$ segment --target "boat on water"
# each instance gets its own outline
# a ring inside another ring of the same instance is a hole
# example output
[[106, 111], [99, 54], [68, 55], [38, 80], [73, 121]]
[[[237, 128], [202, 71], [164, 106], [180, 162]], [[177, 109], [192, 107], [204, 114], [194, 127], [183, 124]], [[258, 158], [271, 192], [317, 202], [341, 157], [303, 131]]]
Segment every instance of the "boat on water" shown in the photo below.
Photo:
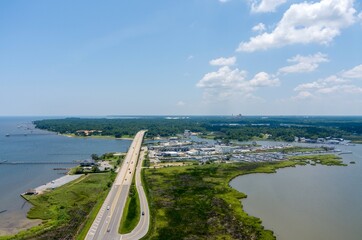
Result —
[[10, 137], [10, 134], [7, 134], [4, 136], [9, 137]]

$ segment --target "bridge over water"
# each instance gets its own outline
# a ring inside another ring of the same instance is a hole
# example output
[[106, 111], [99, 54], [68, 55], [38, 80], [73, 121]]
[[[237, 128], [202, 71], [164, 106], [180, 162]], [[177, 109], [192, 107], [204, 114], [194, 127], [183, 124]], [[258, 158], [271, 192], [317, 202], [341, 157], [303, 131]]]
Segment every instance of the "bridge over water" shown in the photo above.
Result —
[[36, 136], [51, 135], [57, 135], [57, 133], [53, 133], [49, 132], [50, 133], [20, 133], [8, 134], [4, 135], [7, 137], [11, 137], [26, 136]]

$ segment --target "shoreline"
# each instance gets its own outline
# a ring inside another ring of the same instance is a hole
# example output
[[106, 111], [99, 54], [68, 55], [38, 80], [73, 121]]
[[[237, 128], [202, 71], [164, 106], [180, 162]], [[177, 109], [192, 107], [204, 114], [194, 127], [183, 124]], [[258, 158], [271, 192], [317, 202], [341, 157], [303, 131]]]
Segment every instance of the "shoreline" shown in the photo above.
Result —
[[74, 134], [59, 134], [59, 135], [72, 138], [82, 138], [86, 139], [87, 138], [100, 139], [104, 139], [121, 140], [133, 140], [133, 138], [127, 137], [116, 138], [116, 137], [108, 135], [109, 136], [98, 136], [94, 135], [88, 136], [78, 136]]
[[[27, 210], [17, 211], [11, 210], [13, 211], [3, 210], [1, 217], [5, 217], [6, 221], [1, 224], [0, 233], [0, 238], [14, 235], [19, 233], [23, 231], [39, 225], [43, 222], [41, 219], [31, 219], [27, 217], [28, 213], [33, 206], [28, 200], [26, 196], [32, 196], [26, 194], [26, 192], [19, 195], [26, 201], [27, 207]], [[71, 175], [67, 174], [67, 175], [57, 178], [49, 182], [42, 185], [36, 187], [32, 190], [35, 194], [31, 195], [40, 195], [47, 192], [51, 190], [62, 186], [66, 184], [74, 181], [82, 177], [84, 174]]]
[[[27, 217], [28, 213], [33, 206], [28, 200], [26, 196], [30, 196], [25, 193], [19, 194], [26, 202], [28, 206], [26, 211], [7, 211], [3, 212], [7, 219], [5, 223], [1, 224], [3, 225], [0, 229], [0, 238], [14, 235], [31, 228], [40, 225], [43, 221], [40, 219], [31, 219]], [[78, 179], [84, 175], [84, 174], [75, 175], [71, 175], [67, 174], [67, 175], [60, 177], [49, 182], [43, 185], [37, 187], [33, 189], [36, 193], [35, 195], [39, 195], [45, 193], [50, 190], [60, 187], [66, 184], [74, 181]], [[12, 219], [17, 219], [16, 221]]]

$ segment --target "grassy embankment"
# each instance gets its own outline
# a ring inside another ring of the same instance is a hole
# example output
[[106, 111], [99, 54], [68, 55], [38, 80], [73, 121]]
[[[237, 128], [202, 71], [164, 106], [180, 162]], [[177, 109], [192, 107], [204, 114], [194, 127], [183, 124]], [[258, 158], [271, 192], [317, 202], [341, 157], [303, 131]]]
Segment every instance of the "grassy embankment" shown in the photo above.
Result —
[[362, 136], [354, 135], [350, 136], [344, 136], [345, 139], [351, 140], [352, 143], [358, 144], [362, 144]]
[[277, 148], [271, 149], [266, 149], [256, 151], [258, 152], [273, 152], [288, 153], [292, 153], [299, 152], [304, 153], [309, 152], [326, 151], [322, 148], [304, 147], [292, 146], [294, 147]]
[[302, 156], [298, 156], [290, 157], [289, 159], [293, 161], [301, 162], [306, 163], [319, 164], [329, 166], [347, 166], [347, 164], [344, 164], [341, 160], [341, 158], [337, 156], [332, 154], [327, 154], [329, 155], [322, 155]]
[[91, 225], [109, 190], [108, 184], [114, 180], [115, 174], [110, 172], [109, 173], [89, 174], [82, 177], [76, 181], [70, 183], [51, 191], [41, 195], [27, 196], [27, 199], [31, 202], [33, 206], [28, 213], [28, 218], [33, 219], [40, 219], [44, 222], [40, 225], [21, 232], [13, 236], [8, 236], [0, 237], [1, 240], [8, 239], [73, 239], [76, 235], [76, 239], [83, 239]]
[[230, 180], [240, 175], [255, 173], [274, 173], [278, 168], [291, 167], [306, 164], [310, 160], [319, 164], [328, 165], [341, 165], [340, 159], [334, 155], [324, 155], [322, 156], [309, 156], [305, 158], [297, 157], [287, 161], [266, 163], [213, 164], [198, 166], [176, 167], [153, 169], [144, 169], [144, 180], [150, 204], [151, 216], [151, 225], [149, 233], [144, 239], [237, 239], [276, 239], [272, 231], [265, 230], [260, 219], [249, 215], [243, 211], [242, 205], [239, 200], [247, 196], [229, 187]]
[[137, 225], [140, 219], [140, 202], [138, 192], [135, 185], [135, 180], [133, 177], [133, 181], [131, 187], [130, 185], [130, 190], [129, 195], [126, 202], [124, 210], [119, 229], [119, 233], [123, 234], [130, 233]]

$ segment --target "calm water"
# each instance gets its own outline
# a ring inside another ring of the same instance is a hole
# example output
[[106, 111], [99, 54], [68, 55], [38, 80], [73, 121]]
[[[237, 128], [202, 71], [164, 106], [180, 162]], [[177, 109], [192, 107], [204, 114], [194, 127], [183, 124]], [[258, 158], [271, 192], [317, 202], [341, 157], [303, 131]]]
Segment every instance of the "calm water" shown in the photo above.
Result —
[[265, 227], [274, 231], [277, 239], [284, 240], [358, 240], [362, 238], [362, 145], [355, 146], [338, 146], [339, 149], [353, 152], [353, 154], [341, 155], [346, 164], [353, 160], [357, 164], [344, 167], [310, 166], [302, 166], [277, 170], [277, 174], [256, 174], [237, 177], [229, 184], [234, 188], [248, 195], [247, 199], [243, 200], [244, 209], [251, 215], [261, 218]]
[[[58, 167], [64, 168], [74, 166], [71, 162], [75, 160], [80, 160], [89, 158], [92, 153], [102, 154], [108, 152], [122, 152], [127, 151], [131, 141], [127, 140], [120, 140], [72, 138], [56, 135], [31, 135], [31, 133], [39, 133], [43, 134], [48, 132], [34, 129], [30, 122], [38, 118], [26, 118], [0, 117], [0, 161], [6, 160], [9, 161], [48, 161], [53, 162], [60, 161], [65, 162], [69, 161], [70, 165], [8, 165], [0, 164], [0, 211], [7, 210], [7, 212], [0, 214], [0, 228], [4, 226], [5, 222], [14, 221], [14, 216], [24, 217], [28, 207], [19, 195], [30, 188], [34, 188], [59, 177], [63, 176], [64, 170], [58, 171], [52, 169]], [[10, 137], [6, 137], [5, 134], [10, 134]]]

